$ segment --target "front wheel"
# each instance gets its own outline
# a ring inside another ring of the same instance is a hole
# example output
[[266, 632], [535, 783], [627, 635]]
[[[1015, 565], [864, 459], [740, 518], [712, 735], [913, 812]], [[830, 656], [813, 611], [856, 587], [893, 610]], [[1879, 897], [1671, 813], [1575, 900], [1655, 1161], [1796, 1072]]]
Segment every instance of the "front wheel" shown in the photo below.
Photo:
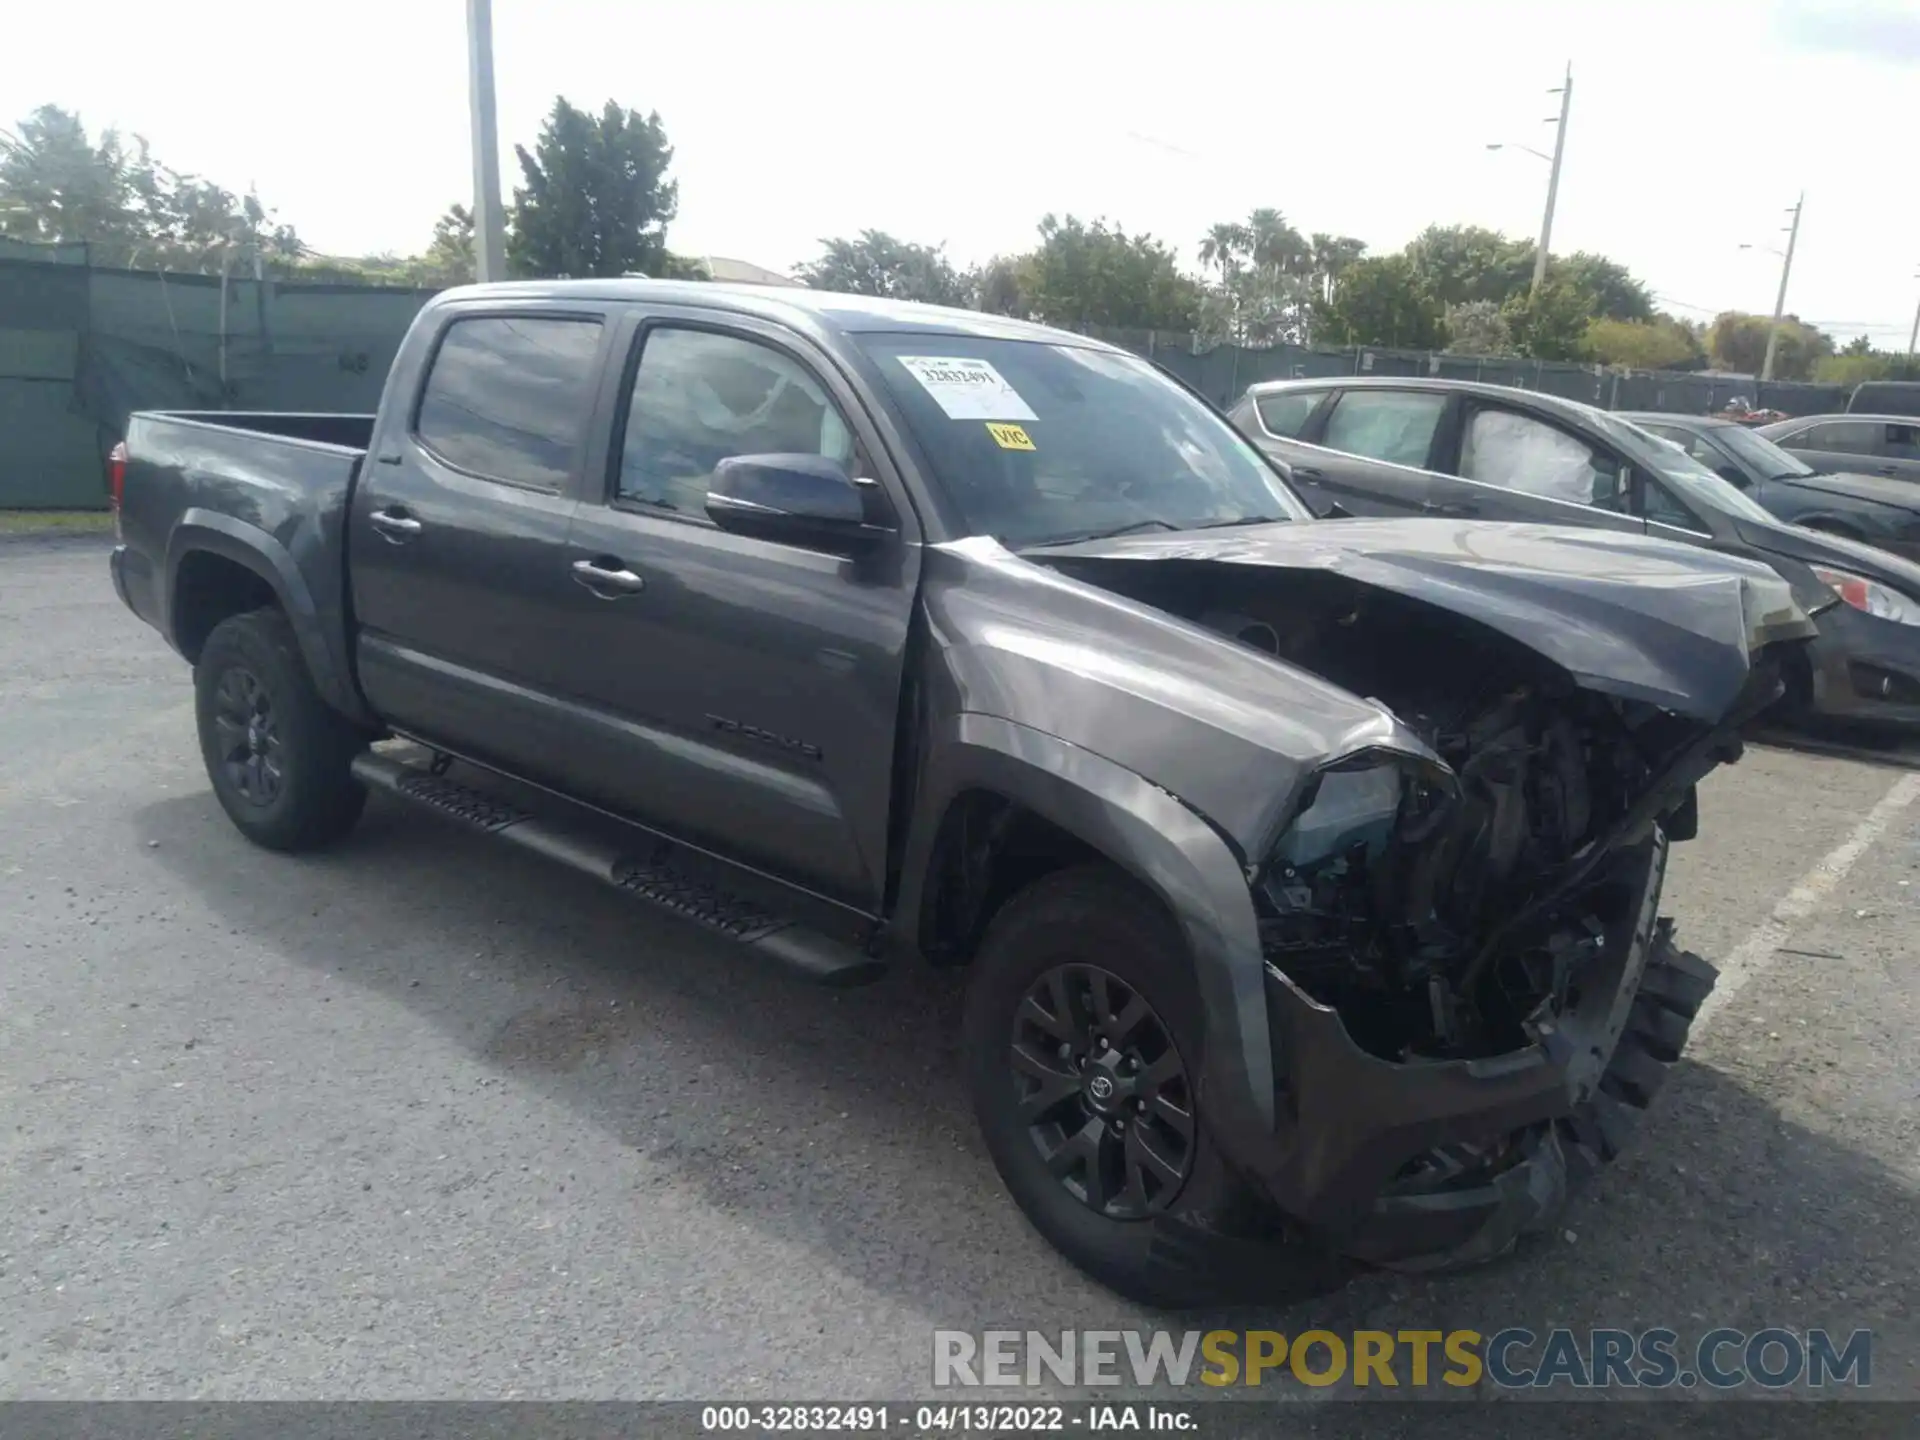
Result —
[[1222, 1300], [1248, 1236], [1278, 1220], [1228, 1168], [1211, 1140], [1196, 1092], [1203, 1036], [1199, 998], [1181, 935], [1163, 909], [1113, 871], [1095, 865], [1057, 872], [1016, 895], [996, 915], [972, 967], [963, 1028], [964, 1061], [973, 1104], [990, 1155], [1017, 1204], [1040, 1233], [1082, 1270], [1127, 1298], [1153, 1306], [1182, 1307]]
[[292, 852], [320, 847], [344, 836], [358, 820], [367, 792], [351, 775], [351, 759], [367, 744], [367, 737], [323, 701], [315, 689], [287, 618], [271, 607], [230, 617], [213, 628], [195, 666], [196, 714], [201, 749], [214, 793], [237, 828], [249, 839], [266, 848]]

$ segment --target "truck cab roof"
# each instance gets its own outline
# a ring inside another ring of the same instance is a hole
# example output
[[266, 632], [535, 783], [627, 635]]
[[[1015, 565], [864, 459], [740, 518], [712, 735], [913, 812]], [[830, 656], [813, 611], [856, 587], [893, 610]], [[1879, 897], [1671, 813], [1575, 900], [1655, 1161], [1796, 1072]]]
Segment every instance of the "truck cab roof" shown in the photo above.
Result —
[[1004, 316], [930, 304], [809, 289], [712, 282], [636, 278], [520, 281], [453, 288], [434, 298], [433, 307], [482, 300], [493, 303], [515, 298], [530, 301], [610, 301], [641, 304], [681, 304], [750, 315], [803, 328], [844, 333], [919, 333], [1021, 340], [1110, 351], [1114, 348], [1090, 337]]

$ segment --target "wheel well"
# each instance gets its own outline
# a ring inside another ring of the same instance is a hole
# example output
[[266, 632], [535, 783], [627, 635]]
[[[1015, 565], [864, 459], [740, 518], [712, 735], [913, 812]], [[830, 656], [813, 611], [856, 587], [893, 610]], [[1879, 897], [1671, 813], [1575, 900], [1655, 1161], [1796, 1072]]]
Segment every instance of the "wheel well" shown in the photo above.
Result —
[[169, 617], [176, 646], [190, 662], [195, 662], [209, 635], [220, 622], [234, 615], [278, 604], [278, 597], [269, 582], [253, 570], [225, 556], [206, 551], [194, 551], [182, 557], [176, 577]]
[[1093, 846], [1027, 807], [991, 791], [971, 790], [956, 796], [949, 805], [936, 836], [920, 918], [920, 949], [938, 965], [963, 965], [972, 957], [994, 914], [1012, 896], [1044, 876], [1070, 866], [1092, 862], [1111, 863]]

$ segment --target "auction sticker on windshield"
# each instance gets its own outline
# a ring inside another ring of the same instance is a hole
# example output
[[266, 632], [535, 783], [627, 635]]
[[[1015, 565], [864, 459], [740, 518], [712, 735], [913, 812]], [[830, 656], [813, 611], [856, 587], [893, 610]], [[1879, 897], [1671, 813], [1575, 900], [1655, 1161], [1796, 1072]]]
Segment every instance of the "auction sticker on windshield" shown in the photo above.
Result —
[[1006, 449], [1032, 452], [1037, 448], [1026, 430], [1020, 425], [989, 422], [986, 427], [990, 435], [1001, 448]]
[[932, 397], [949, 418], [968, 420], [1032, 421], [1039, 418], [991, 363], [981, 359], [957, 357], [901, 356], [896, 359]]

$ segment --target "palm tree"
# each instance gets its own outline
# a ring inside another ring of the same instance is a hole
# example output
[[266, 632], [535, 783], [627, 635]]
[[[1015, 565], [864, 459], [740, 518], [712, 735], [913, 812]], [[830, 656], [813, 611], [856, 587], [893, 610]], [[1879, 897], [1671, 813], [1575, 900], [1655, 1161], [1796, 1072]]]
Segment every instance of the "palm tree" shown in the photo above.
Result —
[[1229, 284], [1252, 246], [1252, 236], [1246, 227], [1230, 222], [1221, 222], [1213, 225], [1200, 242], [1199, 257], [1203, 267], [1214, 266], [1220, 270], [1223, 284]]

